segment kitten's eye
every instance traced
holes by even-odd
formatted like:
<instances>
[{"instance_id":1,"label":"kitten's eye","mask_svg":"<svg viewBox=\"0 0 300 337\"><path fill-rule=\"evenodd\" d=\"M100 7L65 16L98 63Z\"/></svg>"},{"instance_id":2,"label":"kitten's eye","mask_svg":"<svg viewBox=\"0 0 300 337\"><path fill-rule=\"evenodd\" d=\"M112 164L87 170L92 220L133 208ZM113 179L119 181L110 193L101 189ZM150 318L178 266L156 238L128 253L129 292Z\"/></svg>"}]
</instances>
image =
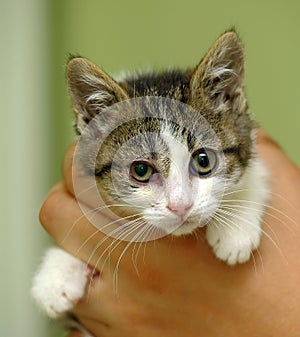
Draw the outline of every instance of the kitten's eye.
<instances>
[{"instance_id":1,"label":"kitten's eye","mask_svg":"<svg viewBox=\"0 0 300 337\"><path fill-rule=\"evenodd\" d=\"M144 183L149 182L150 177L151 177L154 172L154 168L150 165L146 163L142 162L136 162L132 164L130 168L130 173L133 179L139 182L143 182Z\"/></svg>"},{"instance_id":2,"label":"kitten's eye","mask_svg":"<svg viewBox=\"0 0 300 337\"><path fill-rule=\"evenodd\" d=\"M193 156L190 164L190 168L193 174L200 175L202 176L211 174L215 169L217 165L217 157L216 153L212 150L208 149L199 149Z\"/></svg>"}]
</instances>

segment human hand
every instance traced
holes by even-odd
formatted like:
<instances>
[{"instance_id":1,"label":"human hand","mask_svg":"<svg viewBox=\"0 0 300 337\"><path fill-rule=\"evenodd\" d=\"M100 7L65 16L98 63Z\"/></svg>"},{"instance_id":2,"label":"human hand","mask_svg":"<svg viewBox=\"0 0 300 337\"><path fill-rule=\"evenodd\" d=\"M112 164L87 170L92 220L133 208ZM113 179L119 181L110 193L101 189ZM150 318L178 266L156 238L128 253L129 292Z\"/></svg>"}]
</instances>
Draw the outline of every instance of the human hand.
<instances>
[{"instance_id":1,"label":"human hand","mask_svg":"<svg viewBox=\"0 0 300 337\"><path fill-rule=\"evenodd\" d=\"M74 312L83 324L97 337L154 337L165 336L211 337L228 336L232 337L265 336L298 336L300 328L299 314L300 306L300 290L298 285L300 277L300 228L300 172L271 139L260 132L258 140L258 151L271 172L272 201L266 211L263 227L264 233L259 250L253 253L253 259L246 264L230 267L216 259L205 241L200 230L197 237L174 238L166 237L156 241L129 246L120 261L119 259L127 244L120 241L110 253L110 263L98 264L98 258L113 242L93 226L84 218L74 196L71 172L71 161L73 149L68 152L64 165L65 182L59 183L49 195L42 208L40 215L42 224L52 237L66 250L97 267L102 275L94 277L89 286L86 297L75 307ZM115 280L115 268L119 260L116 285ZM103 216L103 223L110 221L107 217ZM94 249L100 241L102 243L94 253Z\"/></svg>"}]
</instances>

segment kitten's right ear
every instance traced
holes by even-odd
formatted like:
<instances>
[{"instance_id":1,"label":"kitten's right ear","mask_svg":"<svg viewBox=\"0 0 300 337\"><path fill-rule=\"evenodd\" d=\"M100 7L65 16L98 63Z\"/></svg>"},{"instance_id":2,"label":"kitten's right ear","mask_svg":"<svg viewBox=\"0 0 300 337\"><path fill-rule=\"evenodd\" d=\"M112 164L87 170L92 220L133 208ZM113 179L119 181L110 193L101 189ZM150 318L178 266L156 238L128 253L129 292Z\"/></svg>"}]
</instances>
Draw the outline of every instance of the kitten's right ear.
<instances>
[{"instance_id":1,"label":"kitten's right ear","mask_svg":"<svg viewBox=\"0 0 300 337\"><path fill-rule=\"evenodd\" d=\"M105 108L128 98L128 96L122 87L108 75L91 62L83 58L77 57L71 59L68 63L66 72L67 82L69 92L74 110L76 114L76 126L77 130L80 134L88 123Z\"/></svg>"}]
</instances>

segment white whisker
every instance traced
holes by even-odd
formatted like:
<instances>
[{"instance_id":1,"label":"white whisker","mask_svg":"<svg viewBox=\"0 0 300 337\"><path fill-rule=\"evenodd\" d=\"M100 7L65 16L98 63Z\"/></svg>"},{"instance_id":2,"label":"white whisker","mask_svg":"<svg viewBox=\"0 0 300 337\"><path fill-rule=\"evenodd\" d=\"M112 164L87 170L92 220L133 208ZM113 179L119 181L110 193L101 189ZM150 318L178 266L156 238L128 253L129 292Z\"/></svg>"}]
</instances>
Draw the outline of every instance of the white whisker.
<instances>
[{"instance_id":1,"label":"white whisker","mask_svg":"<svg viewBox=\"0 0 300 337\"><path fill-rule=\"evenodd\" d=\"M146 246L149 240L149 238L153 237L155 236L153 236L156 230L157 230L155 226L149 224L145 224L145 227L141 230L140 237L139 236L138 241L135 242L134 248L132 254L132 260L138 275L139 275L138 269L137 266L137 260L139 252L141 248L141 246L144 246L143 255L143 263L145 263L145 254ZM136 252L135 251L135 249L138 244L138 248ZM135 257L133 256L134 254L135 253Z\"/></svg>"},{"instance_id":2,"label":"white whisker","mask_svg":"<svg viewBox=\"0 0 300 337\"><path fill-rule=\"evenodd\" d=\"M88 187L84 189L79 192L76 191L76 197L78 200L78 197L89 191L95 187L97 186L96 182L95 182L89 186Z\"/></svg>"},{"instance_id":3,"label":"white whisker","mask_svg":"<svg viewBox=\"0 0 300 337\"><path fill-rule=\"evenodd\" d=\"M288 220L290 221L298 228L299 225L298 225L296 221L280 210L267 204L255 202L256 201L241 199L224 199L226 200L222 200L220 204L223 206L224 204L225 206L227 202L229 202L228 206L241 207L245 207L247 206L238 205L238 203L246 203L255 205L262 206L265 208L265 211L264 212L273 218L279 221L283 224L285 224L282 220L270 212L266 211L266 209L270 209L271 210L275 212L276 212L284 217ZM231 202L236 204L233 204L235 205L230 204Z\"/></svg>"},{"instance_id":4,"label":"white whisker","mask_svg":"<svg viewBox=\"0 0 300 337\"><path fill-rule=\"evenodd\" d=\"M133 217L139 216L141 214L134 214L121 218L119 218L105 225L100 229L99 229L91 235L83 242L79 248L78 247L77 254L78 254L81 249L89 242L89 240L93 238L99 231L102 232L108 228L109 227L116 224L121 221L129 219ZM90 260L94 253L99 247L98 245L104 243L101 241L105 240L104 241L108 239L109 237L114 235L115 233L115 231L122 230L123 228L123 226L121 226L110 232L110 236L107 236L98 243L94 249L90 258L88 262L89 265L90 261Z\"/></svg>"},{"instance_id":5,"label":"white whisker","mask_svg":"<svg viewBox=\"0 0 300 337\"><path fill-rule=\"evenodd\" d=\"M110 235L115 237L113 241L111 243L102 253L98 258L97 261L96 265L98 265L104 255L108 252L107 256L104 261L102 267L103 268L106 263L107 259L110 258L111 254L127 237L127 236L131 235L132 231L136 230L137 226L141 220L139 219L135 219L128 223L131 225L126 227L127 228L120 227L116 229L113 232L115 233L110 233ZM107 237L106 237L100 241L94 249L93 253L92 254L101 246L104 241L106 241ZM117 243L116 245L114 244Z\"/></svg>"},{"instance_id":6,"label":"white whisker","mask_svg":"<svg viewBox=\"0 0 300 337\"><path fill-rule=\"evenodd\" d=\"M221 212L222 213L225 215L230 216L237 219L238 220L245 222L251 226L255 228L259 227L258 226L253 224L252 222L234 213L219 209L218 212L219 217ZM262 233L268 238L277 250L281 256L282 257L286 260L286 259L281 249L278 244L265 230L261 229ZM223 216L223 218L235 225L235 226L243 231L243 229L239 227L232 220L227 218Z\"/></svg>"},{"instance_id":7,"label":"white whisker","mask_svg":"<svg viewBox=\"0 0 300 337\"><path fill-rule=\"evenodd\" d=\"M237 189L232 191L228 191L224 193L223 192L223 196L227 197L226 196L242 192L256 192L254 193L264 192L264 189L249 188L245 189ZM269 190L269 195L276 197L287 203L290 207L296 210L298 210L297 209L295 205L291 203L291 201L284 197L284 196L274 192L270 191ZM227 198L223 199L226 200L226 199Z\"/></svg>"},{"instance_id":8,"label":"white whisker","mask_svg":"<svg viewBox=\"0 0 300 337\"><path fill-rule=\"evenodd\" d=\"M232 211L238 211L239 213L247 215L248 214L247 212L248 210L252 210L251 208L240 206L242 207L238 207L236 207L240 205L235 205L232 207L227 206L223 205L222 208L222 209ZM261 222L271 231L274 236L276 241L279 241L279 239L277 235L273 229L266 221L262 219ZM243 209L241 210L240 208L241 208ZM234 212L233 214L235 214Z\"/></svg>"},{"instance_id":9,"label":"white whisker","mask_svg":"<svg viewBox=\"0 0 300 337\"><path fill-rule=\"evenodd\" d=\"M61 242L62 245L67 239L70 235L72 231L81 219L86 218L89 220L92 220L94 216L102 210L111 208L116 207L128 207L128 204L114 204L110 205L105 205L94 208L84 212L80 217L76 219L76 220L72 225ZM144 209L144 207L142 206L135 206L135 208L140 208ZM90 217L92 218L86 217L90 214L93 214L91 213L96 213Z\"/></svg>"},{"instance_id":10,"label":"white whisker","mask_svg":"<svg viewBox=\"0 0 300 337\"><path fill-rule=\"evenodd\" d=\"M135 234L131 241L129 241L127 245L125 247L120 255L116 265L115 268L114 272L115 290L117 294L118 284L118 274L119 266L123 257L128 249L132 244L132 243L137 241L140 236L140 233L144 231L145 230L144 225L146 224L142 221L137 227L137 228L141 227L142 229L142 230ZM135 228L134 231L136 230Z\"/></svg>"},{"instance_id":11,"label":"white whisker","mask_svg":"<svg viewBox=\"0 0 300 337\"><path fill-rule=\"evenodd\" d=\"M100 262L106 253L107 253L107 255L101 266L100 273L101 274L103 273L103 269L107 262L108 261L109 266L110 264L110 260L112 252L129 236L130 236L132 232L136 230L136 226L131 226L133 227L126 227L125 229L122 227L116 228L113 232L113 236L115 236L114 240L109 244L98 258L94 266L93 272L95 272ZM96 246L90 256L89 261L90 261L92 257L95 253L98 248L110 237L108 236L107 236L101 240ZM132 221L131 220L130 224L140 221L140 219L136 219ZM117 236L115 235L119 233L120 231L120 235Z\"/></svg>"},{"instance_id":12,"label":"white whisker","mask_svg":"<svg viewBox=\"0 0 300 337\"><path fill-rule=\"evenodd\" d=\"M132 223L132 221L129 221L125 226L123 225L120 226L111 231L95 246L90 256L89 262L99 247L108 239L116 236L119 232L123 232L127 230L128 228ZM125 217L115 220L107 224L100 229L100 231L102 231L113 225L115 225L117 222L130 219L141 215L141 213L137 213L135 214L129 215ZM87 242L83 243L86 244L86 243Z\"/></svg>"}]
</instances>

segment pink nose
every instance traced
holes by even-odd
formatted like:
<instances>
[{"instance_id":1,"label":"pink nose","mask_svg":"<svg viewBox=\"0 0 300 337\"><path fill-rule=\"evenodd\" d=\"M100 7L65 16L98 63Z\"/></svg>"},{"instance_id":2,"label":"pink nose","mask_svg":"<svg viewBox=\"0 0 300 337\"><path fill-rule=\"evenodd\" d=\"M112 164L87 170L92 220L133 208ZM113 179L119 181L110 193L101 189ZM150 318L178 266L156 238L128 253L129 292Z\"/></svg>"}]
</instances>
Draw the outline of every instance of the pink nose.
<instances>
[{"instance_id":1,"label":"pink nose","mask_svg":"<svg viewBox=\"0 0 300 337\"><path fill-rule=\"evenodd\" d=\"M191 209L192 205L193 204L168 204L167 208L173 213L181 217L185 215Z\"/></svg>"}]
</instances>

